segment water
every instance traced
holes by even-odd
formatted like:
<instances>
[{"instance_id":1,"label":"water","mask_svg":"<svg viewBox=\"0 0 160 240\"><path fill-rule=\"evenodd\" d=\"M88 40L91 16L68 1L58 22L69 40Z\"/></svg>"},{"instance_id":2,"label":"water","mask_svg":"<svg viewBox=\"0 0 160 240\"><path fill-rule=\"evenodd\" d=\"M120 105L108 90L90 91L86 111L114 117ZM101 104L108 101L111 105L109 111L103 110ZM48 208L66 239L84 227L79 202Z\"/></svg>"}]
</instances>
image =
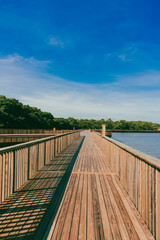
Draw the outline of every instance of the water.
<instances>
[{"instance_id":1,"label":"water","mask_svg":"<svg viewBox=\"0 0 160 240\"><path fill-rule=\"evenodd\" d=\"M160 159L160 133L112 133L112 138L129 146L140 151L155 157Z\"/></svg>"}]
</instances>

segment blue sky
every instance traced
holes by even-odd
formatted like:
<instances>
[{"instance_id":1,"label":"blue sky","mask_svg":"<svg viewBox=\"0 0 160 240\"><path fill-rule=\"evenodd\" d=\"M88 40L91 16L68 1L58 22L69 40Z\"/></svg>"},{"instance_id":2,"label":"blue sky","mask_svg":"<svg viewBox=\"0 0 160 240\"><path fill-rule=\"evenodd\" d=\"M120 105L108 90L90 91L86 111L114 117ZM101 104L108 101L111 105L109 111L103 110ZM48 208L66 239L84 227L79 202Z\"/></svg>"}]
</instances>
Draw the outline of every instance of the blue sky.
<instances>
[{"instance_id":1,"label":"blue sky","mask_svg":"<svg viewBox=\"0 0 160 240\"><path fill-rule=\"evenodd\" d=\"M26 104L39 107L44 111L51 111L55 117L67 117L72 116L78 118L111 118L114 120L124 119L129 120L145 120L149 121L160 122L160 16L159 12L160 6L160 2L147 0L138 1L114 0L110 1L102 0L97 1L49 0L30 0L26 1L20 0L12 0L0 1L0 94L16 98Z\"/></svg>"}]
</instances>

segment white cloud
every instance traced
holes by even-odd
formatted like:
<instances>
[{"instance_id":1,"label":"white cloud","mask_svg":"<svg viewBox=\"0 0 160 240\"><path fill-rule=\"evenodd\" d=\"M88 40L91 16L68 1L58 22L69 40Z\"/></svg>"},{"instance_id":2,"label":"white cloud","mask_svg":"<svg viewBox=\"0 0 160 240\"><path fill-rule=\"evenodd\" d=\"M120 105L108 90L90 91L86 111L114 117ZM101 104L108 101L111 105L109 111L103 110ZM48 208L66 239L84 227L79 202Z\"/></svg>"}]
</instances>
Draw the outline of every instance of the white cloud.
<instances>
[{"instance_id":1,"label":"white cloud","mask_svg":"<svg viewBox=\"0 0 160 240\"><path fill-rule=\"evenodd\" d=\"M116 51L111 53L105 54L105 59L108 60L111 56L112 58L117 60L118 59L123 62L130 62L135 60L139 50L138 49L136 45L137 44L128 44L123 47L125 48L119 49Z\"/></svg>"},{"instance_id":2,"label":"white cloud","mask_svg":"<svg viewBox=\"0 0 160 240\"><path fill-rule=\"evenodd\" d=\"M50 45L57 46L61 48L65 47L64 46L64 42L57 37L50 37L49 40L48 44Z\"/></svg>"},{"instance_id":3,"label":"white cloud","mask_svg":"<svg viewBox=\"0 0 160 240\"><path fill-rule=\"evenodd\" d=\"M150 70L147 71L142 73L134 74L132 76L128 75L124 76L115 76L117 80L116 84L132 87L134 86L139 87L146 87L151 88L160 87L160 71Z\"/></svg>"},{"instance_id":4,"label":"white cloud","mask_svg":"<svg viewBox=\"0 0 160 240\"><path fill-rule=\"evenodd\" d=\"M47 72L50 62L46 61L39 61L33 58L24 58L18 55L14 55L0 59L0 94L6 95L8 97L14 97L26 104L40 108L44 111L52 112L55 117L67 117L72 116L78 118L94 118L98 119L102 118L106 119L110 117L115 120L121 119L132 120L145 120L157 122L160 122L160 87L159 82L160 76L160 72L151 71L143 74L132 77L133 76L115 76L115 83L99 84L92 84L78 83L66 80L48 73ZM157 89L147 90L140 89L132 91L133 82L137 88L144 85L146 79L147 83L149 87L153 83L157 84ZM129 92L124 89L128 81Z\"/></svg>"},{"instance_id":5,"label":"white cloud","mask_svg":"<svg viewBox=\"0 0 160 240\"><path fill-rule=\"evenodd\" d=\"M133 60L129 58L128 58L126 54L122 53L124 54L120 54L118 57L120 60L125 62L128 61L126 62L131 61Z\"/></svg>"}]
</instances>

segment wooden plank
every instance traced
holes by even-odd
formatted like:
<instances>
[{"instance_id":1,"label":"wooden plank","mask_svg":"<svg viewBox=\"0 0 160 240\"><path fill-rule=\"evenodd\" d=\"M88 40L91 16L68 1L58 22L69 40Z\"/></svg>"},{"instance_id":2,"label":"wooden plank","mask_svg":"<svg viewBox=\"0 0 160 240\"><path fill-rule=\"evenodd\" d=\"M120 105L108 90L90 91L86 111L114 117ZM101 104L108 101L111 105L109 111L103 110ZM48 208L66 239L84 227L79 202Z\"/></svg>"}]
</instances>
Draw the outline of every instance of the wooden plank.
<instances>
[{"instance_id":1,"label":"wooden plank","mask_svg":"<svg viewBox=\"0 0 160 240\"><path fill-rule=\"evenodd\" d=\"M116 187L116 190L120 197L126 210L129 217L132 222L133 226L134 224L134 230L132 227L132 230L128 233L135 234L133 238L131 239L136 239L137 234L138 235L138 239L154 239L150 237L152 236L150 234L149 237L151 238L148 238L144 232L144 230L143 230L141 225L139 223L136 217L136 216L130 207L128 202L127 201L126 197L124 196L118 184L117 183L117 182L113 176L112 178L113 184L111 185L113 190L113 187L115 190ZM131 228L131 223L130 226ZM136 229L136 234L135 232ZM115 188L114 187L115 185ZM148 232L149 234L149 231Z\"/></svg>"},{"instance_id":2,"label":"wooden plank","mask_svg":"<svg viewBox=\"0 0 160 240\"><path fill-rule=\"evenodd\" d=\"M88 185L87 180L87 176L85 175L84 176L83 189L82 196L81 207L80 218L79 227L78 238L76 239L86 240L87 236L87 183Z\"/></svg>"},{"instance_id":3,"label":"wooden plank","mask_svg":"<svg viewBox=\"0 0 160 240\"><path fill-rule=\"evenodd\" d=\"M102 190L103 186L100 183L99 177L101 176L96 175L97 189L99 201L100 206L100 210L101 214L103 227L104 231L104 239L113 239L113 235L112 234L110 224L110 220L113 218L109 219L109 215L107 211L107 207L105 203L104 196L103 192L102 194ZM119 239L118 237L115 239Z\"/></svg>"},{"instance_id":4,"label":"wooden plank","mask_svg":"<svg viewBox=\"0 0 160 240\"><path fill-rule=\"evenodd\" d=\"M0 154L0 204L2 201L2 196L3 194L2 195L3 188L2 184L3 186L3 155Z\"/></svg>"},{"instance_id":5,"label":"wooden plank","mask_svg":"<svg viewBox=\"0 0 160 240\"><path fill-rule=\"evenodd\" d=\"M11 160L12 162L10 151L8 154L8 187L7 185L8 193L7 193L9 197L11 193L11 169L12 171L11 166Z\"/></svg>"},{"instance_id":6,"label":"wooden plank","mask_svg":"<svg viewBox=\"0 0 160 240\"><path fill-rule=\"evenodd\" d=\"M155 235L156 237L156 172L155 168L152 168L152 186L153 184L152 191L152 227L151 231L154 237Z\"/></svg>"},{"instance_id":7,"label":"wooden plank","mask_svg":"<svg viewBox=\"0 0 160 240\"><path fill-rule=\"evenodd\" d=\"M70 231L70 230L72 226L72 222L73 222L72 220L75 207L75 202L77 194L78 187L79 183L80 176L76 176L75 183L72 193L69 203L69 205L67 209L67 213L66 214L63 228L62 232L61 237L62 240L69 239Z\"/></svg>"},{"instance_id":8,"label":"wooden plank","mask_svg":"<svg viewBox=\"0 0 160 240\"><path fill-rule=\"evenodd\" d=\"M87 239L94 240L95 238L94 222L93 209L93 203L92 192L91 177L92 176L88 175L88 200L87 207L88 205L87 214Z\"/></svg>"},{"instance_id":9,"label":"wooden plank","mask_svg":"<svg viewBox=\"0 0 160 240\"><path fill-rule=\"evenodd\" d=\"M146 190L145 188L146 194L146 203L145 201L146 209L145 220L147 225L149 225L149 179L150 181L149 174L149 166L150 165L146 164Z\"/></svg>"},{"instance_id":10,"label":"wooden plank","mask_svg":"<svg viewBox=\"0 0 160 240\"><path fill-rule=\"evenodd\" d=\"M114 184L113 183L113 179L110 175L110 177L107 177L108 183L109 181L110 189L111 189L118 207L122 218L123 218L124 223L127 231L131 239L135 239L135 240L137 239L138 240L139 238L132 223L128 214L128 211L129 211L131 211L131 209L126 210L125 206L122 201L121 197L118 192ZM120 226L119 226L120 228L122 227Z\"/></svg>"},{"instance_id":11,"label":"wooden plank","mask_svg":"<svg viewBox=\"0 0 160 240\"><path fill-rule=\"evenodd\" d=\"M44 239L50 240L51 239L55 239L56 231L54 231L56 227L59 217L60 216L63 204L66 199L66 195L68 194L68 189L71 183L71 186L73 186L73 178L71 177L67 185L66 190L64 194L63 199L62 199L60 204L56 215L53 220L54 221L50 220L52 221L48 224L48 226L47 230L44 236Z\"/></svg>"},{"instance_id":12,"label":"wooden plank","mask_svg":"<svg viewBox=\"0 0 160 240\"><path fill-rule=\"evenodd\" d=\"M61 234L63 229L63 224L64 226L65 219L67 212L69 204L71 198L72 192L73 191L76 178L76 177L74 174L71 178L70 182L68 186L67 191L65 195L64 201L63 202L63 206L62 204L61 209L58 213L58 217L55 218L56 222L53 223L54 227L55 226L53 230L52 228L53 233L52 236L52 240L60 239Z\"/></svg>"},{"instance_id":13,"label":"wooden plank","mask_svg":"<svg viewBox=\"0 0 160 240\"><path fill-rule=\"evenodd\" d=\"M93 213L94 213L93 215L94 219L95 235L96 239L105 239L104 236L104 231L103 227L101 214L100 209L99 201L98 198L97 187L95 175L91 175L92 192L93 206Z\"/></svg>"},{"instance_id":14,"label":"wooden plank","mask_svg":"<svg viewBox=\"0 0 160 240\"><path fill-rule=\"evenodd\" d=\"M2 203L4 201L5 197L5 175L6 169L5 171L6 167L5 160L6 157L4 153L3 155L2 159L3 157L2 171Z\"/></svg>"},{"instance_id":15,"label":"wooden plank","mask_svg":"<svg viewBox=\"0 0 160 240\"><path fill-rule=\"evenodd\" d=\"M70 234L69 238L72 239L78 239L79 228L80 216L81 209L81 205L83 205L82 200L82 193L83 189L84 177L83 175L80 175L79 182L78 187L77 185L78 191L77 189L77 194L75 202L74 211L72 221L70 228Z\"/></svg>"},{"instance_id":16,"label":"wooden plank","mask_svg":"<svg viewBox=\"0 0 160 240\"><path fill-rule=\"evenodd\" d=\"M160 221L160 171L158 170L156 170L156 239L159 240L160 240L160 225L159 227Z\"/></svg>"},{"instance_id":17,"label":"wooden plank","mask_svg":"<svg viewBox=\"0 0 160 240\"><path fill-rule=\"evenodd\" d=\"M113 239L124 239L129 240L130 238L128 233L124 222L121 214L119 210L119 206L117 204L111 188L108 182L107 177L102 176L100 179L103 186L103 191L106 207L108 212L110 227L111 225L111 230L113 237Z\"/></svg>"},{"instance_id":18,"label":"wooden plank","mask_svg":"<svg viewBox=\"0 0 160 240\"><path fill-rule=\"evenodd\" d=\"M8 157L8 153L6 153L5 156L5 193L4 194L6 199L8 196L8 172L9 168L8 164L9 160Z\"/></svg>"},{"instance_id":19,"label":"wooden plank","mask_svg":"<svg viewBox=\"0 0 160 240\"><path fill-rule=\"evenodd\" d=\"M138 221L139 226L142 230L146 236L148 240L150 240L148 239L152 240L154 239L146 224L144 222L140 214L137 210L135 206L131 200L129 196L123 187L120 183L117 177L114 176L113 178L113 182L114 181L117 183L120 190L122 194L128 203L129 207L130 207L132 212L135 216L137 221ZM135 229L136 231L136 226Z\"/></svg>"}]
</instances>

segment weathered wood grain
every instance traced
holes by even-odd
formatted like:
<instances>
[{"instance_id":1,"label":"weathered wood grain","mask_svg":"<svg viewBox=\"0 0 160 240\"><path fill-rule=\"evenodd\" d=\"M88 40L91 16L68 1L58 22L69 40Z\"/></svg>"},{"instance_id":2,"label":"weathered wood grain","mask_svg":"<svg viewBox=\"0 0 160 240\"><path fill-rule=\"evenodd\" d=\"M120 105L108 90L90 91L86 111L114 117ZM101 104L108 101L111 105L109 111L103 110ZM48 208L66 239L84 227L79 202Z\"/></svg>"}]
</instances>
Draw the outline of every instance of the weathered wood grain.
<instances>
[{"instance_id":1,"label":"weathered wood grain","mask_svg":"<svg viewBox=\"0 0 160 240\"><path fill-rule=\"evenodd\" d=\"M0 151L0 192L1 190L0 197L0 203L6 199L15 191L24 184L30 179L35 176L36 173L46 164L53 160L56 155L62 151L76 139L79 137L80 133L79 131L72 132L61 135L48 137L39 140L33 141L26 143L20 144L10 147L1 148ZM59 142L59 147L54 148L54 141ZM69 137L71 133L72 137ZM65 142L65 144L62 143Z\"/></svg>"},{"instance_id":2,"label":"weathered wood grain","mask_svg":"<svg viewBox=\"0 0 160 240\"><path fill-rule=\"evenodd\" d=\"M60 153L56 158L50 161L48 165L46 165L37 172L32 179L22 186L6 200L0 205L0 239L23 239L27 240L34 239L42 239L49 224L50 218L55 215L55 211L56 212L62 198L65 189L66 183L69 179L70 173L68 170L70 165L72 165L72 161L74 161L74 157L81 143L82 139L82 137L66 148L65 152ZM22 149L21 154L17 149L17 157L19 157L19 161L23 164L24 156L24 151L27 149ZM6 163L6 155L0 157ZM17 175L18 181L23 180L20 175ZM11 157L9 152L8 159L13 160ZM72 182L70 181L71 184L75 184L74 177ZM3 189L3 194L5 194L5 189ZM24 164L21 170L26 166ZM5 176L5 167L3 170ZM8 184L8 177L7 179L7 186ZM70 213L69 210L68 213L68 217ZM6 179L4 176L4 181ZM6 164L4 165L6 168ZM65 169L63 168L65 165ZM11 174L10 179L11 181ZM76 193L76 187L75 190Z\"/></svg>"},{"instance_id":3,"label":"weathered wood grain","mask_svg":"<svg viewBox=\"0 0 160 240\"><path fill-rule=\"evenodd\" d=\"M127 199L125 193L121 189L122 187L120 182L117 178L115 172L110 169L109 163L106 162L106 154L108 154L119 160L120 154L119 150L117 147L118 153L114 149L112 145L112 149L115 152L106 151L105 142L101 145L97 146L89 132L82 133L85 137L83 144L80 150L71 174L70 180L68 184L61 204L57 214L52 221L52 226L49 234L47 240L68 239L113 239L120 240L139 239L154 239L131 200ZM129 164L125 162L129 159L129 155L125 156L121 163L125 167L121 169L121 180L127 187L130 174L135 178L137 171L137 164L135 158L131 158ZM137 186L137 182L130 182L130 194L134 197L134 201L136 202L138 191L139 190L133 191L133 187ZM120 163L115 161L113 167L115 163L117 171ZM132 168L132 159L134 162L134 168ZM127 178L123 175L127 173ZM105 151L104 155L101 149Z\"/></svg>"},{"instance_id":4,"label":"weathered wood grain","mask_svg":"<svg viewBox=\"0 0 160 240\"><path fill-rule=\"evenodd\" d=\"M79 137L79 133L49 139L48 142L39 140L28 146L22 145L20 149L16 148L0 153L1 167L0 178L1 199L12 192L10 186L13 181L13 177L15 174L15 189L20 188L15 192L0 205L0 239L20 239L31 240L50 239L54 240L61 239L68 239L95 240L106 239L127 240L132 239L137 240L154 239L144 221L146 218L149 224L153 234L159 239L160 232L158 226L160 205L158 205L160 198L160 192L158 186L160 182L160 173L149 164L132 155L127 150L127 154L124 153L123 149L111 144L106 145L106 139L96 136L95 141L90 132L86 131L81 134L81 139L73 141ZM30 171L30 178L28 182L28 174L25 174L25 170ZM15 159L15 172L11 171L13 164ZM136 208L137 204L138 210L143 213L143 220ZM84 140L82 146L81 145L83 136Z\"/></svg>"},{"instance_id":5,"label":"weathered wood grain","mask_svg":"<svg viewBox=\"0 0 160 240\"><path fill-rule=\"evenodd\" d=\"M101 135L97 133L93 133L93 136L97 144L103 152L105 156L106 161L110 166L112 171L115 172L121 183L127 192L131 199L134 204L141 215L144 222L145 222L155 238L160 240L158 226L160 223L158 216L159 196L159 191L160 185L157 177L160 170L160 160L146 154L140 152L119 142L114 140L107 137L101 137Z\"/></svg>"}]
</instances>

